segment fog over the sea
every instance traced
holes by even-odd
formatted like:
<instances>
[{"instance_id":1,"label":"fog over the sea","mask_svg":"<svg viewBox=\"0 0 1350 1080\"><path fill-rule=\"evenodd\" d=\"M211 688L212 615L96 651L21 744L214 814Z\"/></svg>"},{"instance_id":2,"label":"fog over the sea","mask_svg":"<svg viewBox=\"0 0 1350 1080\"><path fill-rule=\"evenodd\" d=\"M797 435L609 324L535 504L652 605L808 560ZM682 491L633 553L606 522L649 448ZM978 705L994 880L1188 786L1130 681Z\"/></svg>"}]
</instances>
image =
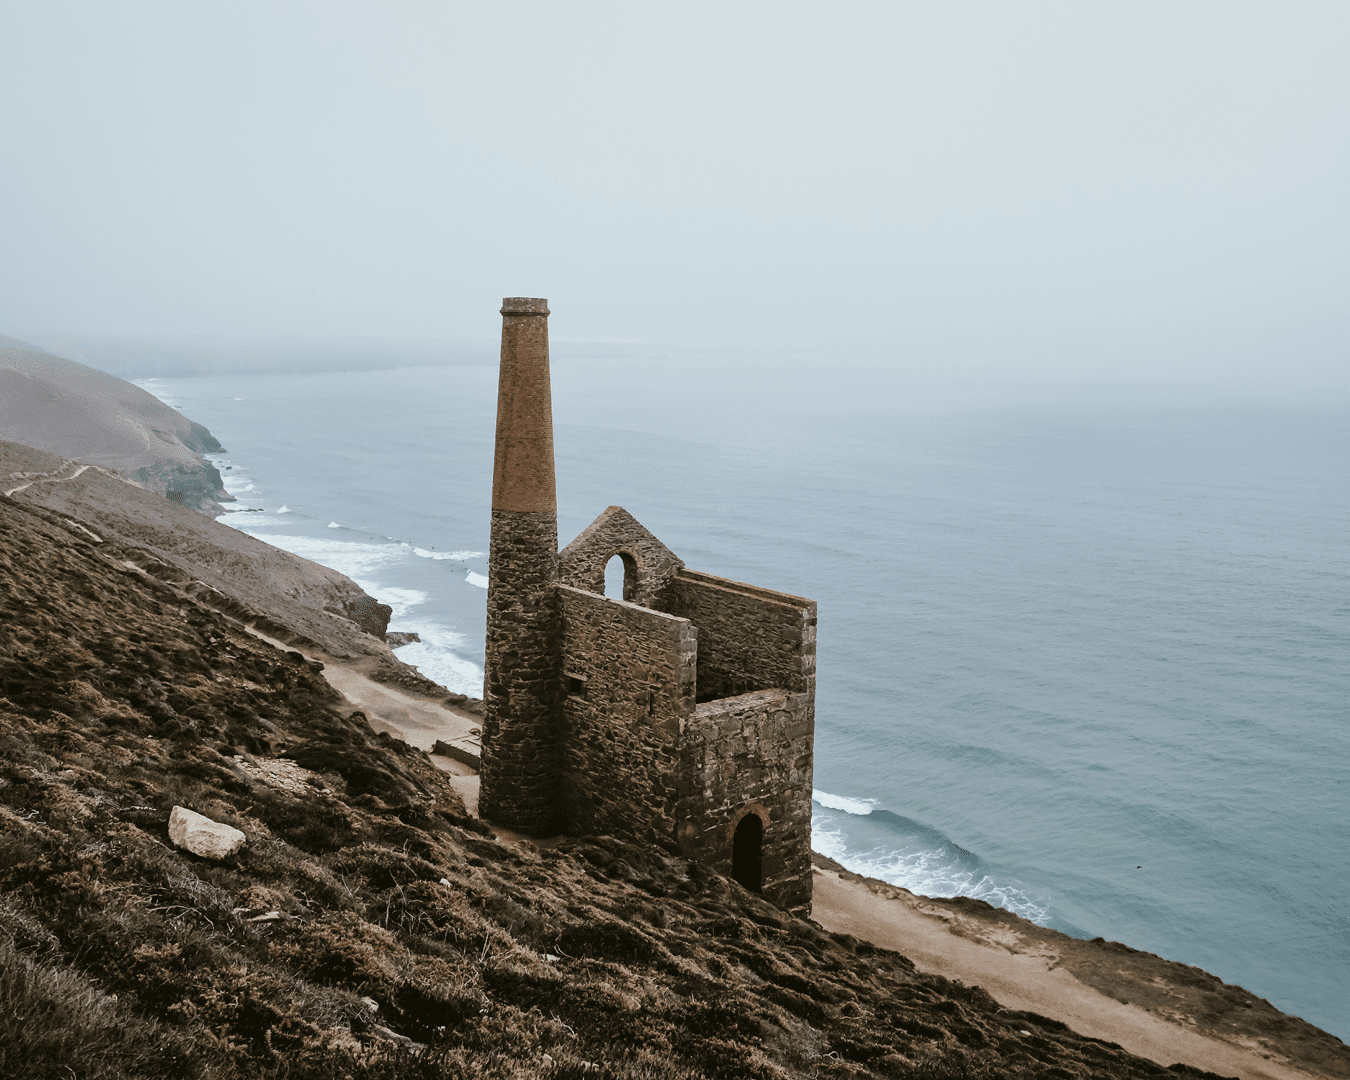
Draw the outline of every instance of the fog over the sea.
<instances>
[{"instance_id":1,"label":"fog over the sea","mask_svg":"<svg viewBox=\"0 0 1350 1080\"><path fill-rule=\"evenodd\" d=\"M555 339L658 355L661 348L703 347L735 356L853 359L894 372L898 383L1129 385L1258 393L1350 392L1350 62L1350 6L1341 1L1137 0L1118 2L571 3L473 4L411 0L20 2L0 6L0 331L123 371L188 352L256 366L329 356L489 360L502 295L548 296Z\"/></svg>"}]
</instances>

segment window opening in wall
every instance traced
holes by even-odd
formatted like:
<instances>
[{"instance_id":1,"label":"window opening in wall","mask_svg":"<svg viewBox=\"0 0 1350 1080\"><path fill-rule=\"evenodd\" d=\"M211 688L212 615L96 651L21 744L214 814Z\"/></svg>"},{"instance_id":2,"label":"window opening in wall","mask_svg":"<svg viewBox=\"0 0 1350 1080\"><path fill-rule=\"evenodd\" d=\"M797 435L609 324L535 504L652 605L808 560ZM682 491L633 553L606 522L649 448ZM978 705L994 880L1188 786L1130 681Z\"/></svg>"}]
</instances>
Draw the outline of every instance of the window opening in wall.
<instances>
[{"instance_id":1,"label":"window opening in wall","mask_svg":"<svg viewBox=\"0 0 1350 1080\"><path fill-rule=\"evenodd\" d=\"M732 878L750 891L762 892L762 873L761 866L763 827L761 820L755 813L747 813L737 825L733 839Z\"/></svg>"},{"instance_id":2,"label":"window opening in wall","mask_svg":"<svg viewBox=\"0 0 1350 1080\"><path fill-rule=\"evenodd\" d=\"M608 560L605 567L605 586L604 595L609 598L633 601L638 589L637 575L638 571L637 562L630 554L617 553Z\"/></svg>"},{"instance_id":3,"label":"window opening in wall","mask_svg":"<svg viewBox=\"0 0 1350 1080\"><path fill-rule=\"evenodd\" d=\"M566 675L568 695L582 698L586 697L586 678L568 673Z\"/></svg>"},{"instance_id":4,"label":"window opening in wall","mask_svg":"<svg viewBox=\"0 0 1350 1080\"><path fill-rule=\"evenodd\" d=\"M626 570L623 557L617 554L608 559L605 569L605 586L604 593L607 598L616 599L623 599Z\"/></svg>"}]
</instances>

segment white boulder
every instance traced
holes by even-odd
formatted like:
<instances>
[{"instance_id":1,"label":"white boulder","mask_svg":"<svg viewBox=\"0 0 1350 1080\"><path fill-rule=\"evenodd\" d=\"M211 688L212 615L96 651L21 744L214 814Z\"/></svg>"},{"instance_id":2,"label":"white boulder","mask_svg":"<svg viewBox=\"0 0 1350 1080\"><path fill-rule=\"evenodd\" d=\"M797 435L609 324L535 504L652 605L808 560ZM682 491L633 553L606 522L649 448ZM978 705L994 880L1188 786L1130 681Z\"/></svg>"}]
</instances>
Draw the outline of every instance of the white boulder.
<instances>
[{"instance_id":1,"label":"white boulder","mask_svg":"<svg viewBox=\"0 0 1350 1080\"><path fill-rule=\"evenodd\" d=\"M180 806L175 806L171 812L168 824L170 838L175 845L199 856L216 860L223 859L237 852L244 844L246 837L243 832L227 825L216 822L200 814Z\"/></svg>"}]
</instances>

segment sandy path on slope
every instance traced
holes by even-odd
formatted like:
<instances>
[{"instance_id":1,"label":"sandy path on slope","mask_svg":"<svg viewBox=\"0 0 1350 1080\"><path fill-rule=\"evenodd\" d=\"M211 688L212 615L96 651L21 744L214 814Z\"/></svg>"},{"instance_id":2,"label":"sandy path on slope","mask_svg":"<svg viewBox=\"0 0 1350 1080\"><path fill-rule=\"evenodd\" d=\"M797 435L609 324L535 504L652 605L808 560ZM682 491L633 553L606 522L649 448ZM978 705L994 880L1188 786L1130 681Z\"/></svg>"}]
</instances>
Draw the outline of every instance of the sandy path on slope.
<instances>
[{"instance_id":1,"label":"sandy path on slope","mask_svg":"<svg viewBox=\"0 0 1350 1080\"><path fill-rule=\"evenodd\" d=\"M438 740L453 744L476 755L478 746L477 731L483 722L481 717L425 700L372 680L352 666L327 663L322 674L331 685L366 713L369 725L376 731L386 731L429 753L437 767L449 774L449 779L463 800L469 815L478 816L479 776L473 766L439 754L430 754L432 747Z\"/></svg>"},{"instance_id":2,"label":"sandy path on slope","mask_svg":"<svg viewBox=\"0 0 1350 1080\"><path fill-rule=\"evenodd\" d=\"M430 751L438 740L453 744L476 755L478 744L477 730L481 727L482 717L428 700L372 680L361 670L362 662L344 663L325 656L311 656L251 627L246 627L249 633L285 651L300 651L306 660L318 660L323 663L323 678L351 704L365 713L369 727L378 732L386 732L428 752L436 766L449 774L451 782L463 799L469 814L477 816L479 779L475 767Z\"/></svg>"},{"instance_id":3,"label":"sandy path on slope","mask_svg":"<svg viewBox=\"0 0 1350 1080\"><path fill-rule=\"evenodd\" d=\"M58 471L70 473L67 475L47 475L35 477L17 486L4 491L3 494L8 497L25 490L37 483L57 483L77 478L93 466L86 464L71 469L75 464L72 460Z\"/></svg>"},{"instance_id":4,"label":"sandy path on slope","mask_svg":"<svg viewBox=\"0 0 1350 1080\"><path fill-rule=\"evenodd\" d=\"M482 722L481 717L412 695L390 686L376 682L358 670L355 665L326 662L322 675L331 685L365 713L372 729L399 736L412 745L429 752L437 739L447 742L472 738Z\"/></svg>"},{"instance_id":5,"label":"sandy path on slope","mask_svg":"<svg viewBox=\"0 0 1350 1080\"><path fill-rule=\"evenodd\" d=\"M906 955L920 970L982 987L1006 1008L1035 1013L1061 1021L1080 1034L1119 1044L1127 1051L1166 1066L1180 1062L1244 1080L1305 1080L1316 1075L1264 1058L1262 1053L1202 1035L1164 1020L1136 1006L1118 1002L1081 982L1058 964L1055 952L1044 947L1013 953L1008 944L973 936L960 918L924 903L924 897L880 896L859 882L843 880L836 872L814 868L813 918L829 931L849 934Z\"/></svg>"}]
</instances>

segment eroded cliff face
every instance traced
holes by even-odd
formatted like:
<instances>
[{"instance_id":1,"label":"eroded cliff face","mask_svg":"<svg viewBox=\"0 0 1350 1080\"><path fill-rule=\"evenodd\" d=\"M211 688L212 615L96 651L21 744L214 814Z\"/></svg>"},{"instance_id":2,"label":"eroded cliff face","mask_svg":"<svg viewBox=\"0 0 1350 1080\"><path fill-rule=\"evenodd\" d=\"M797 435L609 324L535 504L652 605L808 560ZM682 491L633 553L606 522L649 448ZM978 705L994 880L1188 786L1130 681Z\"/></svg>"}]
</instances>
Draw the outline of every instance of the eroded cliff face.
<instances>
[{"instance_id":1,"label":"eroded cliff face","mask_svg":"<svg viewBox=\"0 0 1350 1080\"><path fill-rule=\"evenodd\" d=\"M82 364L50 354L12 338L0 337L0 438L120 472L147 489L185 506L208 513L220 512L222 502L231 501L218 470L200 455L224 449L205 427L191 421L135 385Z\"/></svg>"},{"instance_id":2,"label":"eroded cliff face","mask_svg":"<svg viewBox=\"0 0 1350 1080\"><path fill-rule=\"evenodd\" d=\"M592 837L543 847L494 840L423 753L370 730L304 658L249 635L235 618L128 560L98 530L104 523L0 496L0 1076L174 1077L417 1078L576 1076L653 1080L837 1077L1156 1077L1165 1070L1037 1015L1004 1010L984 991L918 972L905 957L792 917L723 877L655 848ZM167 819L178 805L244 832L244 848L220 862L196 857L170 844Z\"/></svg>"}]
</instances>

